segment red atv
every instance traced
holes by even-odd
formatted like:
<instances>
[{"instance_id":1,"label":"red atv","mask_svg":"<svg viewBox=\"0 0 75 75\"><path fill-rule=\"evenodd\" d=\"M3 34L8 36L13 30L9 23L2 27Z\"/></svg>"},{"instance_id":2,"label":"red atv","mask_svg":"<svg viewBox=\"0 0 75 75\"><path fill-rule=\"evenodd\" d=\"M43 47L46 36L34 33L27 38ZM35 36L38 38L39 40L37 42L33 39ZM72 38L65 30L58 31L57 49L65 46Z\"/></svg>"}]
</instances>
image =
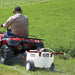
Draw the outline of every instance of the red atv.
<instances>
[{"instance_id":1,"label":"red atv","mask_svg":"<svg viewBox=\"0 0 75 75\"><path fill-rule=\"evenodd\" d=\"M20 54L24 53L26 51L30 50L34 50L38 48L38 47L43 48L44 48L44 45L42 41L41 40L43 39L37 39L36 37L34 38L26 38L23 36L24 37L14 36L13 37L9 36L6 38L2 37L4 36L4 32L3 34L0 34L0 57L1 63L8 65L9 65L13 64L14 60L13 62L13 58L19 55ZM7 31L8 31L8 30L7 29Z\"/></svg>"}]
</instances>

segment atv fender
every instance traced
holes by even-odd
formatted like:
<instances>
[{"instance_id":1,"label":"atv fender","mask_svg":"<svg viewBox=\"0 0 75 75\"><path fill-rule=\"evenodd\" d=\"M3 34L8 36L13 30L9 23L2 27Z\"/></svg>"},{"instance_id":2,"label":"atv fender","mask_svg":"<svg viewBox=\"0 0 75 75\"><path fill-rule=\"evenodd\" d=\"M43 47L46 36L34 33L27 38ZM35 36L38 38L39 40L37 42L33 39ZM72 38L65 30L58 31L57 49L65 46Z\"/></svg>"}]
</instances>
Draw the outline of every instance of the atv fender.
<instances>
[{"instance_id":1,"label":"atv fender","mask_svg":"<svg viewBox=\"0 0 75 75\"><path fill-rule=\"evenodd\" d=\"M2 41L2 45L7 44L10 46L18 46L21 42L22 41L14 40L10 40L10 38L4 38Z\"/></svg>"}]
</instances>

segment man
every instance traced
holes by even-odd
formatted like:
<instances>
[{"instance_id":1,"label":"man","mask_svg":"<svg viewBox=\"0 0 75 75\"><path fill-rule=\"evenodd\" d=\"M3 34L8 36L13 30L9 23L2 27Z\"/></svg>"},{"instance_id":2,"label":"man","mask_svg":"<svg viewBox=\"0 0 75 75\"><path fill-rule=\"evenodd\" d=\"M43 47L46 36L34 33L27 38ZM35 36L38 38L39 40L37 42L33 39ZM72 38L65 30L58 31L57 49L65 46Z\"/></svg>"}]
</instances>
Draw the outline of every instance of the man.
<instances>
[{"instance_id":1,"label":"man","mask_svg":"<svg viewBox=\"0 0 75 75\"><path fill-rule=\"evenodd\" d=\"M15 7L15 10L12 12L16 15L10 17L6 22L6 23L3 24L3 27L8 29L11 25L11 32L13 33L8 33L3 36L6 37L10 34L10 36L14 35L21 36L25 36L25 34L27 38L28 32L28 23L29 25L27 17L22 14L22 11L20 7Z\"/></svg>"}]
</instances>

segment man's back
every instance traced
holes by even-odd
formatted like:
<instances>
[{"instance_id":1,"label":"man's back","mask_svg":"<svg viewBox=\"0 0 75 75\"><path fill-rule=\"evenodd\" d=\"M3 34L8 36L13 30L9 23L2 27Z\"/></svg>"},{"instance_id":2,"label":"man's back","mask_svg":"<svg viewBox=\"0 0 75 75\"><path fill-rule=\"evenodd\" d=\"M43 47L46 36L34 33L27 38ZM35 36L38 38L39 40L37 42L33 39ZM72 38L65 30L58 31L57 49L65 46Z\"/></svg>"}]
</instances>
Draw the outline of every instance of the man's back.
<instances>
[{"instance_id":1,"label":"man's back","mask_svg":"<svg viewBox=\"0 0 75 75\"><path fill-rule=\"evenodd\" d=\"M11 24L11 29L13 34L18 35L28 35L28 21L27 17L21 14L22 13L17 13L16 15L12 16L13 18L13 22Z\"/></svg>"},{"instance_id":2,"label":"man's back","mask_svg":"<svg viewBox=\"0 0 75 75\"><path fill-rule=\"evenodd\" d=\"M22 11L20 7L15 7L15 10L12 12L16 15L10 17L3 25L4 28L9 28L11 25L11 29L12 33L19 36L28 35L28 23L29 25L27 17L22 14Z\"/></svg>"}]
</instances>

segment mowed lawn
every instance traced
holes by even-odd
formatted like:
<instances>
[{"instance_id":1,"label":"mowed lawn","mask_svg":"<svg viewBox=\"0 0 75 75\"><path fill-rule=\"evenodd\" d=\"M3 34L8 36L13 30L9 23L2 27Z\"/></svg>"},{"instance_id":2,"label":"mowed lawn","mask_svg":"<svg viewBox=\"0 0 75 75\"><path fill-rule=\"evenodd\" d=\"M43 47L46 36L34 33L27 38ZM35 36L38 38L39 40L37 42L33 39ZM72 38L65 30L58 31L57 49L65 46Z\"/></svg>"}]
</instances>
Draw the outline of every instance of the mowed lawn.
<instances>
[{"instance_id":1,"label":"mowed lawn","mask_svg":"<svg viewBox=\"0 0 75 75\"><path fill-rule=\"evenodd\" d=\"M37 69L39 68L35 69L35 71L30 72L32 71L27 71L26 72L25 67L22 63L22 67L20 63L19 65L19 63L13 66L8 66L0 64L0 75L75 75L75 59L70 58L69 60L60 59L57 57L55 57L55 62L54 60L55 68L54 72L52 72L48 69ZM22 62L23 62L23 61L22 60Z\"/></svg>"},{"instance_id":2,"label":"mowed lawn","mask_svg":"<svg viewBox=\"0 0 75 75\"><path fill-rule=\"evenodd\" d=\"M12 13L15 6L21 6L23 10L23 14L28 16L29 22L30 23L29 27L29 31L30 35L36 35L38 39L39 38L44 39L44 42L43 40L45 47L48 47L53 49L53 50L61 52L66 52L67 55L66 56L71 54L72 51L74 51L73 53L74 53L75 56L75 50L75 20L74 22L75 18L75 0L0 0L1 1L0 4L0 24L4 23L9 17L13 15L13 13ZM75 75L75 59L73 58L67 59L69 60L60 59L57 57L55 57L55 62L54 60L55 66L55 70L56 71L52 72L46 69L37 69L35 70L37 71L33 72L26 71L24 66L22 66L19 64L12 66L8 66L0 64L0 75L26 75L24 74L29 75L51 75L49 74L54 75ZM0 31L4 32L7 30L5 29L0 27Z\"/></svg>"}]
</instances>

